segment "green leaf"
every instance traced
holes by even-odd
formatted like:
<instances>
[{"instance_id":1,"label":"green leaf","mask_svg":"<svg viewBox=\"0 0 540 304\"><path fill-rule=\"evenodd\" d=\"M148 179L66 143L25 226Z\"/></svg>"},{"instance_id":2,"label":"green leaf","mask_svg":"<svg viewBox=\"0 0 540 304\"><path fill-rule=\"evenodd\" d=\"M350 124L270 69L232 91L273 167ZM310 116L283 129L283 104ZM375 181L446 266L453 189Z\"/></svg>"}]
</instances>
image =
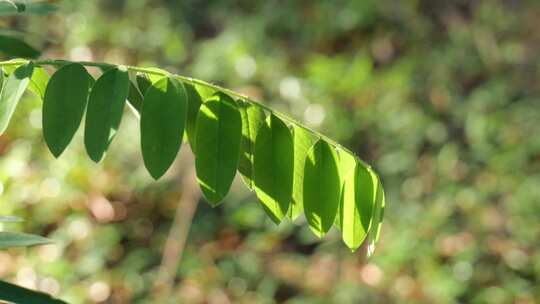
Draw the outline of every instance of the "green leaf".
<instances>
[{"instance_id":1,"label":"green leaf","mask_svg":"<svg viewBox=\"0 0 540 304\"><path fill-rule=\"evenodd\" d=\"M0 232L0 249L15 247L20 247L38 245L51 243L51 240L39 236L22 233L8 232Z\"/></svg>"},{"instance_id":2,"label":"green leaf","mask_svg":"<svg viewBox=\"0 0 540 304\"><path fill-rule=\"evenodd\" d=\"M139 116L142 108L143 101L143 97L141 93L134 83L130 81L129 87L129 91L127 101L128 99L129 104Z\"/></svg>"},{"instance_id":3,"label":"green leaf","mask_svg":"<svg viewBox=\"0 0 540 304\"><path fill-rule=\"evenodd\" d=\"M212 206L216 206L221 199L227 194L234 178L238 166L242 127L241 118L237 103L230 97L222 92L218 92L211 98L206 101L200 108L196 123L196 168L198 181L204 195Z\"/></svg>"},{"instance_id":4,"label":"green leaf","mask_svg":"<svg viewBox=\"0 0 540 304\"><path fill-rule=\"evenodd\" d=\"M43 68L38 66L34 67L34 68L33 72L28 89L42 99L44 98L45 93L48 82L50 78L48 72Z\"/></svg>"},{"instance_id":5,"label":"green leaf","mask_svg":"<svg viewBox=\"0 0 540 304\"><path fill-rule=\"evenodd\" d=\"M356 250L363 242L370 228L373 206L375 202L377 187L377 178L373 171L362 164L357 162L344 179L343 189L338 216L340 219L340 227L342 232L342 236L345 243L352 251Z\"/></svg>"},{"instance_id":6,"label":"green leaf","mask_svg":"<svg viewBox=\"0 0 540 304\"><path fill-rule=\"evenodd\" d=\"M90 78L85 68L81 65L77 63L72 63L64 66L57 70L53 75L49 81L44 96L42 118L44 139L50 151L55 157L59 157L71 141L79 126L83 116L86 107L90 82Z\"/></svg>"},{"instance_id":7,"label":"green leaf","mask_svg":"<svg viewBox=\"0 0 540 304\"><path fill-rule=\"evenodd\" d=\"M338 150L340 174L340 178L342 190L342 196L341 201L338 207L337 215L335 219L335 225L338 229L342 229L341 214L343 199L343 189L345 182L349 177L350 173L355 171L356 167L357 160L355 156L343 150Z\"/></svg>"},{"instance_id":8,"label":"green leaf","mask_svg":"<svg viewBox=\"0 0 540 304\"><path fill-rule=\"evenodd\" d=\"M195 150L196 132L196 125L197 117L200 107L203 102L201 97L198 92L193 85L189 84L184 84L188 100L188 109L186 127L186 133L189 143L193 152Z\"/></svg>"},{"instance_id":9,"label":"green leaf","mask_svg":"<svg viewBox=\"0 0 540 304\"><path fill-rule=\"evenodd\" d=\"M292 198L293 169L294 163L294 152L293 139L290 130L284 122L273 114L266 118L265 122L260 128L255 143L253 163L253 185L256 193L264 208L267 213L275 223L279 223L287 212Z\"/></svg>"},{"instance_id":10,"label":"green leaf","mask_svg":"<svg viewBox=\"0 0 540 304\"><path fill-rule=\"evenodd\" d=\"M156 82L162 78L164 74L165 75L170 76L170 73L167 71L166 70L154 67L150 67L145 69L157 73L144 73L145 77L151 84Z\"/></svg>"},{"instance_id":11,"label":"green leaf","mask_svg":"<svg viewBox=\"0 0 540 304\"><path fill-rule=\"evenodd\" d=\"M313 232L319 237L324 236L332 226L335 218L340 200L341 187L338 162L337 155L333 147L323 140L319 140L308 152L305 165L304 178L304 211L308 222Z\"/></svg>"},{"instance_id":12,"label":"green leaf","mask_svg":"<svg viewBox=\"0 0 540 304\"><path fill-rule=\"evenodd\" d=\"M1 52L9 56L27 58L35 58L39 56L41 52L37 50L24 41L16 37L4 35L0 35L0 52Z\"/></svg>"},{"instance_id":13,"label":"green leaf","mask_svg":"<svg viewBox=\"0 0 540 304\"><path fill-rule=\"evenodd\" d=\"M87 153L93 161L98 162L102 159L105 152L109 146L118 130L121 120L126 99L128 95L130 82L127 70L123 68L113 68L104 73L96 82L91 91L89 99L85 123L85 129L84 140Z\"/></svg>"},{"instance_id":14,"label":"green leaf","mask_svg":"<svg viewBox=\"0 0 540 304\"><path fill-rule=\"evenodd\" d=\"M28 85L33 71L33 65L31 62L17 68L5 81L2 91L0 93L0 135L4 133L7 128L11 118L19 101Z\"/></svg>"},{"instance_id":15,"label":"green leaf","mask_svg":"<svg viewBox=\"0 0 540 304\"><path fill-rule=\"evenodd\" d=\"M13 216L0 216L0 222L6 223L21 222L22 220L21 218Z\"/></svg>"},{"instance_id":16,"label":"green leaf","mask_svg":"<svg viewBox=\"0 0 540 304\"><path fill-rule=\"evenodd\" d=\"M154 83L146 92L141 113L141 145L144 163L147 169L152 176L156 180L164 174L174 161L181 146L187 113L187 98L184 86L173 78L163 77Z\"/></svg>"},{"instance_id":17,"label":"green leaf","mask_svg":"<svg viewBox=\"0 0 540 304\"><path fill-rule=\"evenodd\" d=\"M313 133L295 124L293 128L294 152L294 164L293 187L292 202L287 215L291 220L295 220L303 211L303 197L304 193L303 190L304 170L307 154L309 150L317 140Z\"/></svg>"},{"instance_id":18,"label":"green leaf","mask_svg":"<svg viewBox=\"0 0 540 304\"><path fill-rule=\"evenodd\" d=\"M372 221L368 235L368 256L371 256L374 252L376 244L379 240L384 215L385 205L385 197L384 190L380 180L377 176L377 185L375 205L373 210Z\"/></svg>"},{"instance_id":19,"label":"green leaf","mask_svg":"<svg viewBox=\"0 0 540 304\"><path fill-rule=\"evenodd\" d=\"M238 170L241 174L246 185L251 189L253 188L253 161L256 138L260 128L265 122L265 114L262 108L254 104L240 100L240 110L242 121L242 137L239 163Z\"/></svg>"},{"instance_id":20,"label":"green leaf","mask_svg":"<svg viewBox=\"0 0 540 304\"><path fill-rule=\"evenodd\" d=\"M0 301L7 301L11 303L20 304L65 304L67 303L60 300L54 299L49 295L44 293L38 292L28 289L12 284L0 280Z\"/></svg>"},{"instance_id":21,"label":"green leaf","mask_svg":"<svg viewBox=\"0 0 540 304\"><path fill-rule=\"evenodd\" d=\"M210 87L196 84L195 87L203 102L212 97L217 91L214 89Z\"/></svg>"},{"instance_id":22,"label":"green leaf","mask_svg":"<svg viewBox=\"0 0 540 304\"><path fill-rule=\"evenodd\" d=\"M143 96L145 95L148 89L152 84L152 83L145 74L138 74L136 75L136 79L137 85L139 90Z\"/></svg>"}]
</instances>

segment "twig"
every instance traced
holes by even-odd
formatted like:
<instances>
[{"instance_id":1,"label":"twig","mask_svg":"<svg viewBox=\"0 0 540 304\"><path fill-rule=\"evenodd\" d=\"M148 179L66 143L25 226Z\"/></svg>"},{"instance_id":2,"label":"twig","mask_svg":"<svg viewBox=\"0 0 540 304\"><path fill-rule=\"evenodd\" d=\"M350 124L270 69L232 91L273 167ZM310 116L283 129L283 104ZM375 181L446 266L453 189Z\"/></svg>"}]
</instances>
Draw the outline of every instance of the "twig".
<instances>
[{"instance_id":1,"label":"twig","mask_svg":"<svg viewBox=\"0 0 540 304\"><path fill-rule=\"evenodd\" d=\"M159 270L157 279L154 285L154 291L161 296L166 296L170 294L173 288L175 278L184 250L186 241L201 194L196 181L196 173L194 165L190 165L183 177L181 182L182 188L182 195L176 211L174 219L165 244L162 256L162 261ZM193 164L193 160L187 163Z\"/></svg>"}]
</instances>

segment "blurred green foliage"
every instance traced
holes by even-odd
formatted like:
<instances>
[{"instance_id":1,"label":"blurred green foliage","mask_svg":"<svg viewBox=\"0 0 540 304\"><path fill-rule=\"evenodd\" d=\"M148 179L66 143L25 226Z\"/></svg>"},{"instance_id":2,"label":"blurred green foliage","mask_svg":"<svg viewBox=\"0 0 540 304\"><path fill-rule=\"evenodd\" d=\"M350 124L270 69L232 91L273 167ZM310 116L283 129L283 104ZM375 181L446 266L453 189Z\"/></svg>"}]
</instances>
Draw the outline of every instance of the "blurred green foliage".
<instances>
[{"instance_id":1,"label":"blurred green foliage","mask_svg":"<svg viewBox=\"0 0 540 304\"><path fill-rule=\"evenodd\" d=\"M212 210L205 202L198 206L172 293L154 291L163 249L182 190L179 179L191 161L180 157L174 169L161 182L154 182L143 167L139 149L138 120L127 114L105 161L97 166L86 157L80 131L61 159L55 160L48 152L42 139L40 101L29 93L21 103L7 134L0 138L0 214L21 216L27 221L9 226L54 239L57 243L34 249L0 251L0 276L18 284L48 292L71 303L361 303L534 303L540 299L540 18L538 0L418 1L168 1L164 0L96 1L57 1L61 9L51 16L2 17L0 27L30 33L34 44L43 46L42 57L103 61L157 67L221 84L267 102L345 144L380 172L387 195L386 218L378 251L368 260L364 252L350 253L335 230L320 242L311 235L307 226L284 223L276 228L238 178L224 204Z\"/></svg>"}]
</instances>

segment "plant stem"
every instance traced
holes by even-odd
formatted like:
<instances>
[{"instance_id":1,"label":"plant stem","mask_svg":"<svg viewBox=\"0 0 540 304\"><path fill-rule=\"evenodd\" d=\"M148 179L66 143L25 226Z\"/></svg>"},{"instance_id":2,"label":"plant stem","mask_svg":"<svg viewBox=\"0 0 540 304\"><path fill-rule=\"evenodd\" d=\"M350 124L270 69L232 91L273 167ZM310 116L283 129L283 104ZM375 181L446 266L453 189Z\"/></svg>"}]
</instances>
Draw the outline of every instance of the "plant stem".
<instances>
[{"instance_id":1,"label":"plant stem","mask_svg":"<svg viewBox=\"0 0 540 304\"><path fill-rule=\"evenodd\" d=\"M245 95L226 88L197 79L185 76L175 74L164 71L159 71L151 68L147 68L132 66L123 66L130 71L165 76L173 77L183 82L195 85L199 85L211 88L215 90L223 92L259 106L269 112L289 122L314 134L318 137L326 141L335 147L351 154L365 167L370 167L367 163L362 160L354 153L350 150L332 139L317 131L302 124L296 120L278 111L274 110L260 102L254 100ZM61 60L36 60L32 63L39 65L43 65L62 66L67 64L74 63L73 61ZM119 66L114 64L98 62L80 61L75 62L85 66L105 68ZM0 66L5 66L20 65L28 63L30 60L20 59L15 60L0 62Z\"/></svg>"}]
</instances>

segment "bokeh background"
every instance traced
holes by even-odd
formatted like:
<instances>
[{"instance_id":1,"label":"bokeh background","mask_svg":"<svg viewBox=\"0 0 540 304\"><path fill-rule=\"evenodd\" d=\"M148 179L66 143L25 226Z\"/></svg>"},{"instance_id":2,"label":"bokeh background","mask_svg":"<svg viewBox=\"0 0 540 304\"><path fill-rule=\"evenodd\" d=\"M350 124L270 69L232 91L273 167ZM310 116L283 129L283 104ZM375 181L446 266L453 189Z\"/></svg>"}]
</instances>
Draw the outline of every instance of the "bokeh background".
<instances>
[{"instance_id":1,"label":"bokeh background","mask_svg":"<svg viewBox=\"0 0 540 304\"><path fill-rule=\"evenodd\" d=\"M2 29L26 31L28 41L43 52L42 57L161 67L180 74L199 78L240 91L288 114L346 145L378 171L386 188L387 204L381 240L373 258L365 258L365 247L352 254L341 241L337 230L320 240L313 237L303 220L274 225L238 178L223 204L212 210L197 193L188 145L184 145L174 167L156 183L143 168L139 145L138 121L127 108L118 134L103 163L93 164L84 151L81 129L61 159L53 159L42 139L40 101L29 93L22 101L7 133L0 138L0 214L24 217L25 223L4 225L4 229L25 231L53 238L56 244L0 252L0 278L49 293L73 303L540 303L540 3L536 0L468 0L247 1L69 0L53 2L61 9L49 16L1 17ZM189 228L185 248L180 245Z\"/></svg>"}]
</instances>

